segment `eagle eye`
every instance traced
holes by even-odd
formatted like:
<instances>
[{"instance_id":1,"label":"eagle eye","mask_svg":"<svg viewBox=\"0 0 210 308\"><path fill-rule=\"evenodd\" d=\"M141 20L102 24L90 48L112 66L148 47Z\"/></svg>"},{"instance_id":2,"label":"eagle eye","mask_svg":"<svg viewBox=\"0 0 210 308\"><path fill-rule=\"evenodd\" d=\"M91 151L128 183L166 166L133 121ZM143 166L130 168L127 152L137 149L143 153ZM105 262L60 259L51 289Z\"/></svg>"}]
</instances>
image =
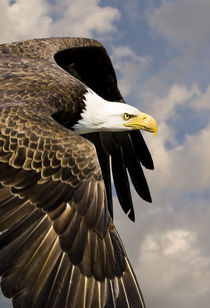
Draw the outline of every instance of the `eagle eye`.
<instances>
[{"instance_id":1,"label":"eagle eye","mask_svg":"<svg viewBox=\"0 0 210 308\"><path fill-rule=\"evenodd\" d=\"M123 117L124 120L129 120L130 116L128 113L124 113L122 117Z\"/></svg>"}]
</instances>

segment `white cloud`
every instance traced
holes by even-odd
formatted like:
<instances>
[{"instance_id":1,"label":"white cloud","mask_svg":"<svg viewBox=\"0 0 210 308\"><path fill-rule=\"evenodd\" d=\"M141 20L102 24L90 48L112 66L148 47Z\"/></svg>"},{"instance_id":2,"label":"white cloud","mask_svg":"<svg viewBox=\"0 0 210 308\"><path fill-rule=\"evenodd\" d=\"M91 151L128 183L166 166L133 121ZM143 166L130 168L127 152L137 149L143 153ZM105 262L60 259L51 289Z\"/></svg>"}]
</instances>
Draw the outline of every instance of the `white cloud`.
<instances>
[{"instance_id":1,"label":"white cloud","mask_svg":"<svg viewBox=\"0 0 210 308\"><path fill-rule=\"evenodd\" d=\"M209 17L210 3L208 0L181 0L175 1L169 0L165 0L160 7L155 9L149 16L149 22L151 27L169 40L174 44L189 44L194 46L201 43L205 44L205 41L209 41L210 35L209 29L210 27L210 21Z\"/></svg>"},{"instance_id":2,"label":"white cloud","mask_svg":"<svg viewBox=\"0 0 210 308\"><path fill-rule=\"evenodd\" d=\"M154 93L147 93L147 92L142 94L144 101L143 105L147 105L150 112L155 113L156 116L160 122L165 121L169 119L174 116L175 110L178 104L179 105L186 105L187 102L196 96L196 97L200 95L200 92L197 85L195 84L194 83L190 89L184 85L173 84L168 91L167 95L166 96L161 98L156 96Z\"/></svg>"},{"instance_id":3,"label":"white cloud","mask_svg":"<svg viewBox=\"0 0 210 308\"><path fill-rule=\"evenodd\" d=\"M174 85L169 91L167 97L157 98L150 102L151 110L157 113L157 118L160 118L160 127L159 134L154 138L145 136L147 140L155 162L154 176L149 171L147 174L150 180L150 188L152 192L154 202L151 210L146 210L143 241L139 245L140 249L138 271L143 290L150 307L173 308L178 307L182 308L204 306L209 299L209 292L206 286L210 284L210 276L209 247L203 239L204 235L209 233L208 217L209 213L208 205L210 201L209 196L204 193L209 190L210 175L208 171L210 167L210 126L207 122L205 127L193 135L187 135L182 145L174 141L174 148L168 149L165 143L174 139L174 132L169 120L177 116L176 110L177 106L196 107L206 110L206 104L209 94L209 87L203 94L195 84L190 89L184 86ZM137 220L142 221L140 212ZM204 200L202 205L200 200Z\"/></svg>"},{"instance_id":4,"label":"white cloud","mask_svg":"<svg viewBox=\"0 0 210 308\"><path fill-rule=\"evenodd\" d=\"M198 97L193 100L191 104L191 105L196 111L203 110L208 111L206 112L210 111L210 84L207 88L206 93L204 93L204 94L200 92Z\"/></svg>"},{"instance_id":5,"label":"white cloud","mask_svg":"<svg viewBox=\"0 0 210 308\"><path fill-rule=\"evenodd\" d=\"M203 101L205 101L209 94L209 87L207 92L202 94L196 85L193 85L191 89L188 89L184 86L173 85L165 98L156 98L152 101L150 101L150 113L156 117L159 123L159 130L158 134L154 139L150 136L146 137L154 159L156 169L155 174L152 180L153 185L160 191L167 191L172 201L175 196L183 194L202 191L208 188L210 180L210 173L205 171L210 169L210 163L209 159L210 155L210 144L206 141L210 139L210 125L206 124L203 129L192 135L188 135L186 134L184 143L180 145L179 141L175 140L175 135L176 127L172 126L170 122L177 117L176 108L181 105L189 108L192 104L196 106L201 106ZM167 149L166 147L167 141L174 145L171 149ZM202 121L202 117L197 119L198 121ZM161 177L161 181L157 181L159 177ZM188 115L186 111L186 118ZM189 112L193 112L191 109Z\"/></svg>"},{"instance_id":6,"label":"white cloud","mask_svg":"<svg viewBox=\"0 0 210 308\"><path fill-rule=\"evenodd\" d=\"M144 279L144 289L146 289L148 306L151 307L173 308L177 307L181 308L192 307L196 307L201 304L203 297L207 298L207 286L210 282L210 262L208 256L204 257L202 252L196 245L196 234L188 231L187 229L173 229L162 233L158 232L147 235L141 246L139 257L139 266L141 271L141 275Z\"/></svg>"},{"instance_id":7,"label":"white cloud","mask_svg":"<svg viewBox=\"0 0 210 308\"><path fill-rule=\"evenodd\" d=\"M118 46L112 49L112 55L116 63L118 63L119 59L124 59L126 58L130 60L134 60L140 63L145 64L148 62L148 59L137 55L136 54L131 48L130 46Z\"/></svg>"},{"instance_id":8,"label":"white cloud","mask_svg":"<svg viewBox=\"0 0 210 308\"><path fill-rule=\"evenodd\" d=\"M115 8L106 6L101 8L99 0L94 0L88 1L82 0L76 1L56 0L54 5L46 0L39 0L35 1L29 0L17 0L11 5L9 0L2 0L0 16L0 25L1 29L0 38L1 42L7 42L17 40L27 39L36 37L59 36L92 36L93 32L97 33L99 36L105 33L114 32L116 29L114 24L120 17L120 12Z\"/></svg>"},{"instance_id":9,"label":"white cloud","mask_svg":"<svg viewBox=\"0 0 210 308\"><path fill-rule=\"evenodd\" d=\"M130 46L125 46L120 45L122 46L115 46L112 48L112 52L111 56L114 66L117 71L119 75L118 83L121 92L124 97L129 95L133 89L137 86L137 82L138 78L142 75L145 69L148 65L150 61L151 60L147 57L142 57L138 55L134 52Z\"/></svg>"},{"instance_id":10,"label":"white cloud","mask_svg":"<svg viewBox=\"0 0 210 308\"><path fill-rule=\"evenodd\" d=\"M100 1L98 0L85 1L86 0L72 1L65 1L65 0L58 3L63 7L62 12L58 19L54 22L54 32L60 35L69 35L69 34L77 36L90 36L93 31L99 34L106 33L106 32L115 31L114 21L115 23L120 17L120 13L116 8L105 6L107 7L100 7Z\"/></svg>"},{"instance_id":11,"label":"white cloud","mask_svg":"<svg viewBox=\"0 0 210 308\"><path fill-rule=\"evenodd\" d=\"M208 245L209 221L210 210L206 204L201 204L195 200L187 203L183 201L177 207L171 208L171 203L168 198L159 192L161 196L160 200L155 200L151 206L142 206L138 203L144 203L135 197L136 217L136 224L120 220L118 228L120 234L125 245L139 281L147 306L153 308L173 308L177 307L182 308L195 308L199 306L205 307L209 301L210 267L209 255L210 251L210 245Z\"/></svg>"},{"instance_id":12,"label":"white cloud","mask_svg":"<svg viewBox=\"0 0 210 308\"><path fill-rule=\"evenodd\" d=\"M14 4L10 5L8 0L2 0L1 5L0 22L0 26L1 30L0 37L1 42L6 42L28 38L44 36L48 35L52 21L51 17L49 15L49 6L45 0L39 0L35 1L29 0L17 0Z\"/></svg>"}]
</instances>

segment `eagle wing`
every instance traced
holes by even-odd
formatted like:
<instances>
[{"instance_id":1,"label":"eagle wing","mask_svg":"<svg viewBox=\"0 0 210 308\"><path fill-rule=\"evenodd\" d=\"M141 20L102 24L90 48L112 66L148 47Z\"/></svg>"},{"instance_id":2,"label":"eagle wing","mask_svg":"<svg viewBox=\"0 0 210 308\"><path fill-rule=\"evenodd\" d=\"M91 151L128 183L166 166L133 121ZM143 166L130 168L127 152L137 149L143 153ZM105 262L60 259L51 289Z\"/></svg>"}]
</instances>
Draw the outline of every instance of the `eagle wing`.
<instances>
[{"instance_id":1,"label":"eagle wing","mask_svg":"<svg viewBox=\"0 0 210 308\"><path fill-rule=\"evenodd\" d=\"M143 301L138 286L121 242L108 212L105 189L94 145L89 141L80 136L76 135L52 119L48 112L39 108L24 108L16 106L2 108L0 120L0 184L0 232L0 273L3 277L1 284L3 292L7 297L13 297L14 307L143 307Z\"/></svg>"},{"instance_id":2,"label":"eagle wing","mask_svg":"<svg viewBox=\"0 0 210 308\"><path fill-rule=\"evenodd\" d=\"M117 153L107 151L108 147L106 136L101 135L97 146L97 153L94 145L89 140L77 135L53 118L54 104L58 101L61 107L63 98L73 99L72 94L67 91L69 84L74 85L79 94L81 84L62 69L58 72L58 67L51 55L60 49L84 44L86 46L99 43L86 40L54 40L37 40L38 44L33 41L1 46L1 75L2 79L0 96L1 102L0 127L0 263L1 287L5 296L13 298L14 307L134 307L145 307L137 281L127 258L125 251L109 214L105 187L98 159L100 147L115 159ZM115 149L122 152L121 135L115 135ZM104 175L108 167L105 161ZM105 174L105 182L108 183L108 178ZM132 135L127 135L130 141Z\"/></svg>"}]
</instances>

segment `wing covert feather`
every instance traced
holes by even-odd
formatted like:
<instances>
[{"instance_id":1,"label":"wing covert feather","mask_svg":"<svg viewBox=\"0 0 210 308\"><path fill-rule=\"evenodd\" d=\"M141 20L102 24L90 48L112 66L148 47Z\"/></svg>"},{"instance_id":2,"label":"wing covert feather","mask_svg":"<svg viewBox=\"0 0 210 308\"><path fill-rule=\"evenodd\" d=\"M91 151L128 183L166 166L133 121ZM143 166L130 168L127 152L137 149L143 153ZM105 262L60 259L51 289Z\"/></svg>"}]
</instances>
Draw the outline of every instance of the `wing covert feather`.
<instances>
[{"instance_id":1,"label":"wing covert feather","mask_svg":"<svg viewBox=\"0 0 210 308\"><path fill-rule=\"evenodd\" d=\"M127 259L125 251L108 213L105 189L94 145L89 141L75 134L58 124L45 110L31 109L16 107L7 107L2 110L0 121L0 184L0 211L2 215L0 219L1 226L0 243L0 268L2 276L1 286L5 295L13 298L13 307L79 307L120 307L145 307L138 304L142 299L137 283L130 294L119 292L125 276L129 287L133 278L130 278L132 271ZM132 297L134 292L138 300L132 304L132 299L128 299L128 303L121 306L123 296Z\"/></svg>"}]
</instances>

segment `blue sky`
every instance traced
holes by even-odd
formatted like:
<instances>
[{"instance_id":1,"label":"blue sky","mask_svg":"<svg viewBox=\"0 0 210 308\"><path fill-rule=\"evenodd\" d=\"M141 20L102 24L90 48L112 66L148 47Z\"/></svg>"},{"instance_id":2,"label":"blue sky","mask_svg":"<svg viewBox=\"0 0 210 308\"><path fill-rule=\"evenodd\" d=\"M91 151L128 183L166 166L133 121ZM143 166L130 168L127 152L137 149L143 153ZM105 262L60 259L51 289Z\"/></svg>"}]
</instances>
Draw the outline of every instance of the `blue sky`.
<instances>
[{"instance_id":1,"label":"blue sky","mask_svg":"<svg viewBox=\"0 0 210 308\"><path fill-rule=\"evenodd\" d=\"M7 42L38 37L59 36L79 36L92 37L101 41L107 49L116 68L120 90L128 103L136 106L141 110L154 116L159 123L159 133L155 138L147 133L143 133L149 146L155 162L155 171L145 171L153 199L151 206L138 198L133 190L133 195L136 212L136 224L131 223L120 210L116 200L115 221L136 273L148 307L155 308L189 308L208 307L210 299L209 287L210 283L210 243L209 239L210 195L209 191L210 175L210 63L209 59L210 41L210 4L209 0L129 0L89 0L87 5L87 0L49 0L20 0L14 1L2 0L0 16L0 42ZM5 300L1 298L0 307L12 307Z\"/></svg>"}]
</instances>

